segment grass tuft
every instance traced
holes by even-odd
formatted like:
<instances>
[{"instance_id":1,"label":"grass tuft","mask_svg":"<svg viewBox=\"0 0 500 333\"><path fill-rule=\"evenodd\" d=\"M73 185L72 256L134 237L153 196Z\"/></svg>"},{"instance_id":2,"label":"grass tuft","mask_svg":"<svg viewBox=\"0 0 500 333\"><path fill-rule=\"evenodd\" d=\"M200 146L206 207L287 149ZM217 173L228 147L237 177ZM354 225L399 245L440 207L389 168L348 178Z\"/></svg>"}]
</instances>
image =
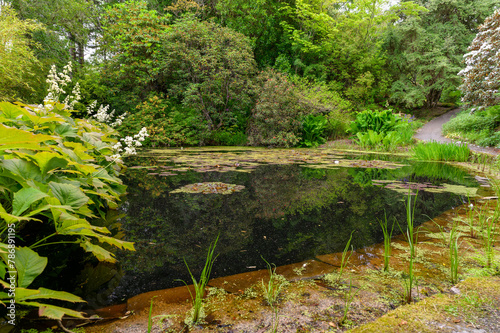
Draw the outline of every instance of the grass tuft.
<instances>
[{"instance_id":1,"label":"grass tuft","mask_svg":"<svg viewBox=\"0 0 500 333\"><path fill-rule=\"evenodd\" d=\"M468 161L470 155L470 151L466 143L462 144L447 143L429 142L424 143L420 142L415 146L413 151L414 155L417 160L430 161L451 161L464 162Z\"/></svg>"}]
</instances>

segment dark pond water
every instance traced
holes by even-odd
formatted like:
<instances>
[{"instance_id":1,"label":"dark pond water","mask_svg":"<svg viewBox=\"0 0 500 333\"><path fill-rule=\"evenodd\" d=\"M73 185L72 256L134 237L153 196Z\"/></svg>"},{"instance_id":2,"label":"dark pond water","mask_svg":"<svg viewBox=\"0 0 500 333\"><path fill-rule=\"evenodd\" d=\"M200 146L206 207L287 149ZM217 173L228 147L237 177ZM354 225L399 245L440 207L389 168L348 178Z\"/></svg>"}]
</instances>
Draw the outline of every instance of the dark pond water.
<instances>
[{"instance_id":1,"label":"dark pond water","mask_svg":"<svg viewBox=\"0 0 500 333\"><path fill-rule=\"evenodd\" d=\"M186 167L190 162L175 163L161 155L153 155L132 160L137 165L153 166L157 168L133 168L128 170L125 179L129 193L120 210L126 215L119 220L124 239L135 242L136 252L118 252L120 267L114 271L116 277L112 285L108 285L106 297L109 303L118 303L139 293L182 285L178 278L190 282L184 259L197 278L202 268L209 245L219 236L216 252L218 256L211 277L223 276L265 268L264 259L279 266L313 258L317 255L342 251L351 233L354 249L381 242L383 236L377 220L387 215L391 222L396 219L405 230L406 211L403 200L407 195L409 187L419 187L415 216L418 224L466 201L466 192L473 196L479 185L475 179L460 169L437 163L409 163L390 169L381 168L385 164L366 161L351 163L351 167L343 166L351 159L343 155L341 162L334 162L323 167L298 162L281 164L279 160L266 164L255 163L247 167L231 162L235 167L217 172L206 166ZM170 193L188 184L198 184L207 182L218 182L245 186L242 190L228 194ZM175 166L181 166L180 172Z\"/></svg>"}]
</instances>

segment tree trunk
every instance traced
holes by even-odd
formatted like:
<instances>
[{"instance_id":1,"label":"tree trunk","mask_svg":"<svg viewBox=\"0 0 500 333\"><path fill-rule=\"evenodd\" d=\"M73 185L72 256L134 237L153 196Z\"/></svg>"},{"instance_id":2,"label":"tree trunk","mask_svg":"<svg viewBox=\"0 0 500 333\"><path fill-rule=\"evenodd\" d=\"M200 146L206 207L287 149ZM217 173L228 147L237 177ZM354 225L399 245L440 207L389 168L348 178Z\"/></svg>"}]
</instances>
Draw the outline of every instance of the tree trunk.
<instances>
[{"instance_id":1,"label":"tree trunk","mask_svg":"<svg viewBox=\"0 0 500 333\"><path fill-rule=\"evenodd\" d=\"M83 66L84 62L84 48L83 43L79 42L78 44L77 42L77 49L78 57L78 61L81 66Z\"/></svg>"},{"instance_id":2,"label":"tree trunk","mask_svg":"<svg viewBox=\"0 0 500 333\"><path fill-rule=\"evenodd\" d=\"M429 92L426 97L426 107L428 108L432 108L436 107L440 99L442 93L442 89L436 89L432 88Z\"/></svg>"}]
</instances>

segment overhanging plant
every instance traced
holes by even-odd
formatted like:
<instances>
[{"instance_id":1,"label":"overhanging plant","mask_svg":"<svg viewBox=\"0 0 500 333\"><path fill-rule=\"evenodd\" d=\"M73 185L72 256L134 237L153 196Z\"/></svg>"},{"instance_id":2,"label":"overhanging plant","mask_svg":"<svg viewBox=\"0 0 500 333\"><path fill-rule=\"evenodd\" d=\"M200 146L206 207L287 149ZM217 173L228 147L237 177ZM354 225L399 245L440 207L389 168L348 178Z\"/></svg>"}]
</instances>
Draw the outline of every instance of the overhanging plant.
<instances>
[{"instance_id":1,"label":"overhanging plant","mask_svg":"<svg viewBox=\"0 0 500 333\"><path fill-rule=\"evenodd\" d=\"M125 188L119 177L123 166L118 153L124 148L126 153L132 151L134 143L140 141L146 133L132 138L118 139L118 133L109 126L92 119L74 119L70 108L78 94L78 85L63 103L57 102L65 83L51 70L52 80L51 90L43 105L35 106L18 103L0 102L0 283L5 289L0 295L0 304L11 304L13 299L16 304L38 307L40 316L59 319L66 315L81 317L83 313L48 303L49 299L73 302L84 302L73 294L43 288L33 289L28 288L35 279L53 264L50 254L47 259L37 253L41 247L78 245L101 261L115 262L114 256L109 250L109 246L134 251L133 244L110 236L110 230L93 224L99 218L105 218L107 210L117 208L120 196L125 193ZM42 224L42 232L30 232Z\"/></svg>"}]
</instances>

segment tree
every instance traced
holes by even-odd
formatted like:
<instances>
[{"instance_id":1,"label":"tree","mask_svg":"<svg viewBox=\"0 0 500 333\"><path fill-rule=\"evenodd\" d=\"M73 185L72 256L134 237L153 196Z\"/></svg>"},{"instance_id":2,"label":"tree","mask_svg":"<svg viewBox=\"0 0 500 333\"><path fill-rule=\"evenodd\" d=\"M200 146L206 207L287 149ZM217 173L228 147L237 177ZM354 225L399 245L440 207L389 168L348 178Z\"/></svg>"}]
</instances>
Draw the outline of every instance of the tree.
<instances>
[{"instance_id":1,"label":"tree","mask_svg":"<svg viewBox=\"0 0 500 333\"><path fill-rule=\"evenodd\" d=\"M230 29L211 22L197 20L191 16L186 16L176 21L163 39L161 52L155 55L154 61L158 63L161 69L159 73L162 75L169 95L174 96L185 105L199 109L209 132L233 125L244 127L249 114L252 102L251 97L252 78L256 71L256 67L249 41L245 36Z\"/></svg>"},{"instance_id":2,"label":"tree","mask_svg":"<svg viewBox=\"0 0 500 333\"><path fill-rule=\"evenodd\" d=\"M38 78L33 73L39 63L34 53L33 49L34 45L30 38L33 32L43 28L38 24L29 20L20 20L14 9L9 6L0 6L0 100L12 100L16 99L29 100L31 95L34 91L33 86L37 84Z\"/></svg>"},{"instance_id":3,"label":"tree","mask_svg":"<svg viewBox=\"0 0 500 333\"><path fill-rule=\"evenodd\" d=\"M298 0L292 5L283 5L281 10L287 14L287 20L283 20L281 23L292 46L292 51L289 57L295 72L303 76L314 77L323 81L330 82L350 98L359 102L372 103L376 97L380 98L386 94L387 87L386 78L383 68L386 60L381 48L383 33L392 22L399 20L401 15L415 15L421 8L410 2L402 3L385 10L389 3L385 0L363 0L341 1L309 0Z\"/></svg>"},{"instance_id":4,"label":"tree","mask_svg":"<svg viewBox=\"0 0 500 333\"><path fill-rule=\"evenodd\" d=\"M49 60L50 64L54 63L63 64L67 63L67 55L71 56L74 62L83 64L85 48L91 37L91 33L96 30L97 6L94 1L84 0L39 0L35 1L27 0L10 0L13 6L19 13L23 19L30 19L35 20L46 26L45 33L36 36L44 51L42 54L46 56L50 54L57 57ZM61 48L66 52L61 52Z\"/></svg>"},{"instance_id":5,"label":"tree","mask_svg":"<svg viewBox=\"0 0 500 333\"><path fill-rule=\"evenodd\" d=\"M146 1L128 1L110 7L106 9L102 27L103 32L99 42L98 54L103 58L102 69L102 82L109 90L107 101L120 111L131 109L143 101L152 91L166 91L161 78L159 63L156 55L160 50L166 34L169 28L167 24L167 18L154 10L148 10Z\"/></svg>"},{"instance_id":6,"label":"tree","mask_svg":"<svg viewBox=\"0 0 500 333\"><path fill-rule=\"evenodd\" d=\"M417 3L426 7L427 11L419 17L405 17L402 22L397 22L387 33L384 47L388 56L388 68L393 78L393 83L391 87L391 101L406 107L418 107L425 106L430 108L436 106L445 90L450 91L455 90L460 82L459 78L456 73L461 69L462 56L477 30L477 24L490 14L498 0L477 1L473 0L418 0Z\"/></svg>"},{"instance_id":7,"label":"tree","mask_svg":"<svg viewBox=\"0 0 500 333\"><path fill-rule=\"evenodd\" d=\"M466 67L457 74L464 78L460 89L463 95L462 101L471 105L483 107L498 104L499 100L498 94L498 90L500 86L500 9L497 9L492 15L485 19L484 23L479 27L479 31L474 39L468 49L468 53L464 55L464 59Z\"/></svg>"},{"instance_id":8,"label":"tree","mask_svg":"<svg viewBox=\"0 0 500 333\"><path fill-rule=\"evenodd\" d=\"M283 1L269 0L256 0L251 2L243 0L218 0L215 6L216 10L215 16L217 20L221 25L232 29L249 37L254 53L256 62L260 68L274 65L276 59L281 52L287 52L289 45L284 37L284 31L280 23L284 18L285 14L280 9L284 4L292 2L288 0Z\"/></svg>"}]
</instances>

